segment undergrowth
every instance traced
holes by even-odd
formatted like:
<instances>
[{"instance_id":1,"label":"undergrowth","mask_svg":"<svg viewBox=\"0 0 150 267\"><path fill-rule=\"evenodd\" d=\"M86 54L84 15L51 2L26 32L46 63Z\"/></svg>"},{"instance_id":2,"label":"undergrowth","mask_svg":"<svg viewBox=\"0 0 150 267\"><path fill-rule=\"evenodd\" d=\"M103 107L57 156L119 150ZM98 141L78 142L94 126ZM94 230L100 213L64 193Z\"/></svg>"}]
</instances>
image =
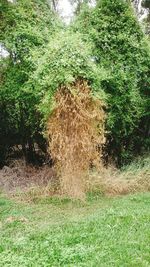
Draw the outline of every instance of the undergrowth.
<instances>
[{"instance_id":1,"label":"undergrowth","mask_svg":"<svg viewBox=\"0 0 150 267\"><path fill-rule=\"evenodd\" d=\"M122 195L139 192L146 192L150 191L150 157L148 156L142 159L141 158L137 160L130 165L125 167L125 168L120 170L113 167L112 165L107 168L101 167L101 170L99 172L91 170L85 184L85 196L84 201L90 197L95 197L111 195L111 196ZM41 182L36 181L33 185L28 187L23 190L20 187L20 190L5 192L10 196L17 199L22 201L33 202L45 201L47 199L54 199L58 199L59 201L63 201L66 199L70 200L72 199L71 195L70 197L62 191L59 184L59 180L54 178L49 180L47 180L46 184ZM46 173L48 177L48 168L46 168ZM42 176L39 174L37 178ZM45 174L45 169L43 174L42 170L43 175Z\"/></svg>"}]
</instances>

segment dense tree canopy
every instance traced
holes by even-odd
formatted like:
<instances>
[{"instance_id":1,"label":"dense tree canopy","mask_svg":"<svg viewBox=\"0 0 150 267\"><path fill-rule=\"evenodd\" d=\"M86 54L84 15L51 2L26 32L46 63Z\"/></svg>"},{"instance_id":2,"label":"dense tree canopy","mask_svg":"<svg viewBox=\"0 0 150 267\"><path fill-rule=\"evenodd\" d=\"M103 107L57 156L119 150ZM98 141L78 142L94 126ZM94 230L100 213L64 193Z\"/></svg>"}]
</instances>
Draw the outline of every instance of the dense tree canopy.
<instances>
[{"instance_id":1,"label":"dense tree canopy","mask_svg":"<svg viewBox=\"0 0 150 267\"><path fill-rule=\"evenodd\" d=\"M78 79L82 79L87 80L92 89L93 96L99 97L104 99L105 97L104 91L101 90L101 80L105 79L106 75L107 75L104 69L98 67L93 60L92 55L92 47L88 44L83 43L81 34L76 33L74 34L70 31L62 31L55 36L55 42L52 40L43 51L43 54L40 58L39 54L35 53L34 61L36 70L33 73L32 78L28 87L34 85L36 88L37 94L41 95L42 101L40 105L42 110L45 115L49 115L53 107L53 96L57 89L62 85L68 85L77 80Z\"/></svg>"},{"instance_id":2,"label":"dense tree canopy","mask_svg":"<svg viewBox=\"0 0 150 267\"><path fill-rule=\"evenodd\" d=\"M7 152L7 149L15 144L22 144L25 154L26 152L26 145L30 146L31 150L33 149L33 143L35 139L40 138L40 116L36 109L39 99L35 92L34 86L30 92L26 92L25 85L33 71L34 65L32 54L33 51L39 51L40 48L44 49L44 48L57 30L61 26L55 14L51 11L47 1L38 0L28 1L23 1L21 0L13 3L3 0L1 3L1 43L9 53L9 57L2 59L1 87L0 90L0 115L1 119L0 128L0 137L1 161L5 155L2 156L3 151Z\"/></svg>"},{"instance_id":3,"label":"dense tree canopy","mask_svg":"<svg viewBox=\"0 0 150 267\"><path fill-rule=\"evenodd\" d=\"M144 145L147 146L146 139L146 135L148 141L149 127L148 101L149 83L150 57L149 46L139 25L131 7L127 1L119 0L114 1L108 0L101 0L93 10L87 8L82 11L74 26L76 30L80 29L83 34L83 39L89 42L89 40L94 43L95 48L93 51L93 55L98 65L105 67L108 73L108 76L106 80L102 81L102 86L108 96L108 110L109 114L107 122L108 132L109 130L108 143L109 141L108 150L109 152L118 156L119 164L125 160L125 158L129 159L130 155L137 148L139 151Z\"/></svg>"}]
</instances>

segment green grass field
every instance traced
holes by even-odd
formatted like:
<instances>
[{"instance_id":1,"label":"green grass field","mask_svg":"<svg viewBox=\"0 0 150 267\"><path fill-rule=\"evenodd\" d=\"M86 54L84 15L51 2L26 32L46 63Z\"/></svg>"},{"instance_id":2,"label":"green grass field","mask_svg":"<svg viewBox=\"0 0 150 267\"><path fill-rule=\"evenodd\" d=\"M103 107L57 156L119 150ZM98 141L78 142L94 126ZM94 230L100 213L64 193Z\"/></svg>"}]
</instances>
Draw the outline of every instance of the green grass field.
<instances>
[{"instance_id":1,"label":"green grass field","mask_svg":"<svg viewBox=\"0 0 150 267\"><path fill-rule=\"evenodd\" d=\"M38 200L34 203L20 203L14 200L10 200L1 195L0 200L0 266L6 267L9 266L15 267L58 266L78 266L109 267L113 266L118 267L146 267L150 266L150 193L142 193L140 194L130 195L121 197L109 198L98 196L89 196L85 203L63 200L47 198L42 200Z\"/></svg>"}]
</instances>

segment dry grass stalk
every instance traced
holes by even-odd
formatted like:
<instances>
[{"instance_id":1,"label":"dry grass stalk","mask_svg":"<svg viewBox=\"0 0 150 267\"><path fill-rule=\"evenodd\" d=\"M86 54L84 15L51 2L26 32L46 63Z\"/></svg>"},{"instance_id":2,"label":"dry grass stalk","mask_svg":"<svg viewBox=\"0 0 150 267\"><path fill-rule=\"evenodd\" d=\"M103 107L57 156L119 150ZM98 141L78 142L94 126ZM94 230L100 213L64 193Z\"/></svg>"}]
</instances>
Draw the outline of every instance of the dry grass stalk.
<instances>
[{"instance_id":1,"label":"dry grass stalk","mask_svg":"<svg viewBox=\"0 0 150 267\"><path fill-rule=\"evenodd\" d=\"M85 187L85 179L88 174L90 164L98 166L100 159L100 150L101 146L104 142L104 123L105 117L103 109L103 105L101 101L92 97L90 88L86 81L78 80L69 86L61 86L57 91L55 96L56 106L47 123L47 131L49 143L49 150L51 155L55 162L55 165L59 174L62 192L72 197L79 198L84 197Z\"/></svg>"},{"instance_id":2,"label":"dry grass stalk","mask_svg":"<svg viewBox=\"0 0 150 267\"><path fill-rule=\"evenodd\" d=\"M121 171L110 166L106 169L107 168L102 167L99 173L97 172L92 172L86 184L86 190L87 192L94 191L99 191L106 195L116 196L117 195L122 195L139 192L146 192L150 191L150 169L148 164L147 166L141 167L134 170L130 169L124 170L126 171ZM135 167L136 169L136 164Z\"/></svg>"}]
</instances>

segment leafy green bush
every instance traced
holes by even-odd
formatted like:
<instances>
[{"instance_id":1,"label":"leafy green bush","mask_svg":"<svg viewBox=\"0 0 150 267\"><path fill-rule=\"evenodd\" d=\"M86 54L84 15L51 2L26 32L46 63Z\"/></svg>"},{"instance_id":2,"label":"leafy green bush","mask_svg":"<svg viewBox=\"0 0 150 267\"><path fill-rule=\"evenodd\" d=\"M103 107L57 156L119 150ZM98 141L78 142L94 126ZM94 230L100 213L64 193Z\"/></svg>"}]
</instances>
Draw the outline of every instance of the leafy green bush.
<instances>
[{"instance_id":1,"label":"leafy green bush","mask_svg":"<svg viewBox=\"0 0 150 267\"><path fill-rule=\"evenodd\" d=\"M7 151L12 146L16 144L21 144L23 148L26 157L26 147L28 146L32 153L34 149L33 145L34 141L38 142L42 140L40 121L40 116L36 106L39 102L39 96L37 96L33 85L31 92L26 90L26 85L34 69L34 60L32 56L32 51L38 50L42 47L46 46L49 41L61 25L55 14L50 9L46 1L40 0L25 1L21 0L14 3L11 3L5 0L2 0L0 5L1 9L1 17L2 19L0 28L1 32L0 38L3 45L9 53L8 59L1 59L2 69L0 91L0 116L1 120L0 131L0 143L1 151L5 151L0 158L3 159Z\"/></svg>"},{"instance_id":2,"label":"leafy green bush","mask_svg":"<svg viewBox=\"0 0 150 267\"><path fill-rule=\"evenodd\" d=\"M108 74L107 78L100 83L102 87L108 95L108 113L109 113L107 122L108 136L108 144L106 150L108 154L114 158L119 165L120 165L129 161L135 153L148 148L149 122L149 106L150 62L150 51L149 46L130 5L128 1L118 0L114 1L108 0L102 0L97 2L96 7L92 10L87 8L82 10L73 27L75 31L80 30L83 35L83 39L88 42L93 42L94 46L93 52L93 56L98 65L106 70Z\"/></svg>"},{"instance_id":3,"label":"leafy green bush","mask_svg":"<svg viewBox=\"0 0 150 267\"><path fill-rule=\"evenodd\" d=\"M42 100L40 104L40 108L44 116L48 117L55 104L53 98L55 92L62 85L69 85L77 79L84 79L88 81L92 89L93 97L99 97L104 99L105 95L100 87L101 81L106 77L106 73L103 68L98 68L93 61L91 54L91 46L86 44L82 40L81 35L77 33L73 34L69 31L63 31L56 35L54 40L51 41L43 51L43 56L40 57L36 52L34 55L34 61L36 69L32 76L32 79L28 85L28 89L34 83L37 93ZM41 52L38 53L41 54Z\"/></svg>"}]
</instances>

